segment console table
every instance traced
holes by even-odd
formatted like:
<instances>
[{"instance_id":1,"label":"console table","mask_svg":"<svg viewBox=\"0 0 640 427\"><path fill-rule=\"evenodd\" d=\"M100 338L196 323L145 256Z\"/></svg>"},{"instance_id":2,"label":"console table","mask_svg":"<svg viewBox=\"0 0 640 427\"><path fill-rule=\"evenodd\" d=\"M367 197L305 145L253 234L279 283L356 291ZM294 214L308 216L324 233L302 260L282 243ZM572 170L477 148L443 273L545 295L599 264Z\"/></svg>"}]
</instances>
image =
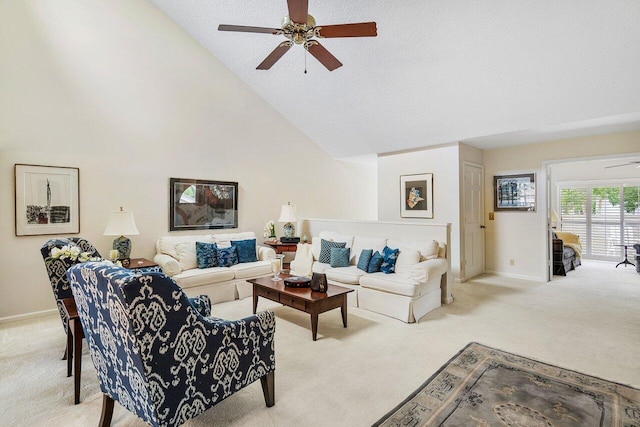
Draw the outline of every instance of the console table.
<instances>
[{"instance_id":1,"label":"console table","mask_svg":"<svg viewBox=\"0 0 640 427\"><path fill-rule=\"evenodd\" d=\"M264 241L263 244L272 247L276 252L276 254L281 254L285 252L297 252L297 243L283 243L279 241ZM289 268L289 263L284 263L282 268Z\"/></svg>"}]
</instances>

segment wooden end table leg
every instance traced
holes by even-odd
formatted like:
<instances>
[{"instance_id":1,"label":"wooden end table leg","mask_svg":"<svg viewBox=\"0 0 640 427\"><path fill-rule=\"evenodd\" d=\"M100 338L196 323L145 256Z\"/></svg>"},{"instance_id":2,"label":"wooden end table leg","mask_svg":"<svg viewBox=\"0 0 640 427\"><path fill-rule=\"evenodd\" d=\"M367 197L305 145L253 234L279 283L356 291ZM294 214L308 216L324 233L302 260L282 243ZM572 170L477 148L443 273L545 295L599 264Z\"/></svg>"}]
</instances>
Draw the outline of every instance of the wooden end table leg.
<instances>
[{"instance_id":1,"label":"wooden end table leg","mask_svg":"<svg viewBox=\"0 0 640 427\"><path fill-rule=\"evenodd\" d=\"M347 298L346 293L344 296L343 294L343 299L341 307L341 311L343 323L344 328L347 328Z\"/></svg>"},{"instance_id":2,"label":"wooden end table leg","mask_svg":"<svg viewBox=\"0 0 640 427\"><path fill-rule=\"evenodd\" d=\"M67 339L65 355L67 360L67 377L70 377L72 372L73 347L73 341L72 322L67 318Z\"/></svg>"},{"instance_id":3,"label":"wooden end table leg","mask_svg":"<svg viewBox=\"0 0 640 427\"><path fill-rule=\"evenodd\" d=\"M71 322L73 327L73 336L74 340L73 351L75 360L74 365L74 403L77 404L80 402L80 389L81 371L82 349L82 344L83 334L80 323L79 319L76 319Z\"/></svg>"}]
</instances>

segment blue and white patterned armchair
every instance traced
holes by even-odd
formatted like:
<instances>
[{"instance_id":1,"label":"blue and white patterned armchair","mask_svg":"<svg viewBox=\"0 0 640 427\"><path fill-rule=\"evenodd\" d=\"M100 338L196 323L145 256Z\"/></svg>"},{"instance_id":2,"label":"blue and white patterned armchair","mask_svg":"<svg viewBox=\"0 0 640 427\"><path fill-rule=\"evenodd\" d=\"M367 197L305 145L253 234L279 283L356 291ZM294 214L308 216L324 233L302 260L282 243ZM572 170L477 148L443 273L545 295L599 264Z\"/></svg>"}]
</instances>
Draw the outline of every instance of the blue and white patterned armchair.
<instances>
[{"instance_id":1,"label":"blue and white patterned armchair","mask_svg":"<svg viewBox=\"0 0 640 427\"><path fill-rule=\"evenodd\" d=\"M237 391L259 379L261 380L266 406L274 406L274 351L275 318L273 312L262 312L240 320L234 321L203 317L188 301L181 288L169 277L161 273L135 273L107 262L90 262L73 266L67 273L104 397L100 425L110 425L114 400L153 426L177 426L196 416Z\"/></svg>"}]
</instances>

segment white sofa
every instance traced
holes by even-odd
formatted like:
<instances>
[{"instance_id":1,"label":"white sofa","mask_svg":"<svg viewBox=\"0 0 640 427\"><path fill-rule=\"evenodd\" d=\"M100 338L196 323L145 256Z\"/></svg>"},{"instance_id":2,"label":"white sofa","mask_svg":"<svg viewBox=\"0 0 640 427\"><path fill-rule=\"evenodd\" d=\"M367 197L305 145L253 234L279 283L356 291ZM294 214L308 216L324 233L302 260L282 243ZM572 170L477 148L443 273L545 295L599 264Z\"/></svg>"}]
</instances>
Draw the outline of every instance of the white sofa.
<instances>
[{"instance_id":1,"label":"white sofa","mask_svg":"<svg viewBox=\"0 0 640 427\"><path fill-rule=\"evenodd\" d=\"M216 243L218 247L230 247L232 241L255 239L255 233L251 232L236 233L197 235L169 236L162 237L156 243L156 254L153 259L162 269L164 273L171 277L190 295L194 293L206 293L210 298L212 303L222 302L250 296L252 292L252 286L245 280L271 275L271 264L269 259L276 255L273 248L257 245L256 252L258 261L254 262L239 263L230 267L215 267L199 269L197 265L195 241L211 243Z\"/></svg>"},{"instance_id":2,"label":"white sofa","mask_svg":"<svg viewBox=\"0 0 640 427\"><path fill-rule=\"evenodd\" d=\"M356 291L348 294L349 305L383 314L408 323L419 321L425 314L441 305L441 284L446 282L448 266L445 243L431 239L419 240L399 240L388 238L356 236L327 231L323 231L313 237L311 251L313 255L312 272L325 273L329 283L349 288ZM385 246L399 250L395 273L387 274L382 272L368 273L356 267L363 248L381 252ZM350 265L346 267L333 267L329 264L319 262L321 239L337 242L346 242L346 247L350 249ZM296 259L291 264L291 270L296 271Z\"/></svg>"}]
</instances>

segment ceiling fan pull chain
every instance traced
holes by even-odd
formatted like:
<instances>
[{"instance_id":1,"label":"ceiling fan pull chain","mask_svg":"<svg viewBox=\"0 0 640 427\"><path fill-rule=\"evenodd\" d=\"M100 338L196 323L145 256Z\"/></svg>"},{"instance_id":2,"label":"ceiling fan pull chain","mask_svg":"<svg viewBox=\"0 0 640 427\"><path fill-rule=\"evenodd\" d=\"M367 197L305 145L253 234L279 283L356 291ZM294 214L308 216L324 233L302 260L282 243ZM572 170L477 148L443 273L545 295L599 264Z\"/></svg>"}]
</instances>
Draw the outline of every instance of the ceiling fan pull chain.
<instances>
[{"instance_id":1,"label":"ceiling fan pull chain","mask_svg":"<svg viewBox=\"0 0 640 427\"><path fill-rule=\"evenodd\" d=\"M304 74L307 74L307 49L304 49Z\"/></svg>"}]
</instances>

